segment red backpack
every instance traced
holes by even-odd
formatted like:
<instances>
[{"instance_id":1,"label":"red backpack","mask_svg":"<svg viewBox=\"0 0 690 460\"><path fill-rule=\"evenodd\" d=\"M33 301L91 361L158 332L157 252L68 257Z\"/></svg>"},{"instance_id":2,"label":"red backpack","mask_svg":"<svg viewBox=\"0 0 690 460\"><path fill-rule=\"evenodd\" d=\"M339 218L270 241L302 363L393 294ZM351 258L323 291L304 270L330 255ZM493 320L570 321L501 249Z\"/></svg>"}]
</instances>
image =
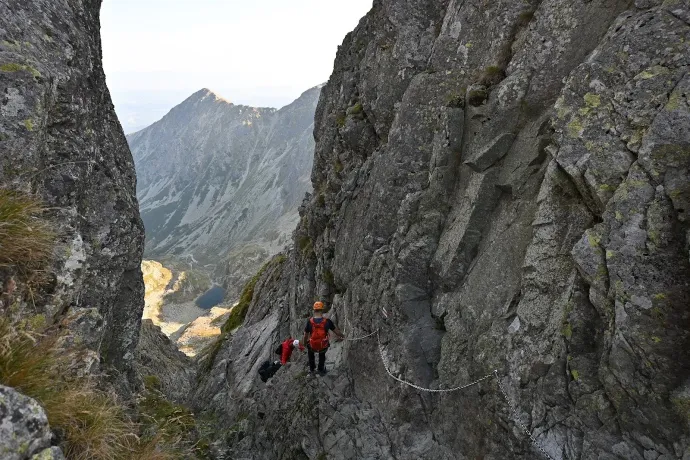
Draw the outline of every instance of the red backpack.
<instances>
[{"instance_id":1,"label":"red backpack","mask_svg":"<svg viewBox=\"0 0 690 460\"><path fill-rule=\"evenodd\" d=\"M328 321L326 318L323 318L321 322L317 323L312 316L310 319L311 329L312 329L311 334L309 341L309 345L313 351L318 352L328 348L329 345L328 332L326 328Z\"/></svg>"}]
</instances>

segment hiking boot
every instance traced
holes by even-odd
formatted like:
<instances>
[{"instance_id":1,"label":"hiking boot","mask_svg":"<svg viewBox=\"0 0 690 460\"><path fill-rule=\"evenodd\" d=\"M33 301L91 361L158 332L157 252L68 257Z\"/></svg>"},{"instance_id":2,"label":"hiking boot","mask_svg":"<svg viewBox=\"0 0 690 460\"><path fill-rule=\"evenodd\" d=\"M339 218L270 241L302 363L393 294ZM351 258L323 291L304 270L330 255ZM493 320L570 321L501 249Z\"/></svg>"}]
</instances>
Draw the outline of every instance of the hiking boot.
<instances>
[{"instance_id":1,"label":"hiking boot","mask_svg":"<svg viewBox=\"0 0 690 460\"><path fill-rule=\"evenodd\" d=\"M321 370L319 370L318 373L320 376L324 376L326 375L328 371L325 369Z\"/></svg>"}]
</instances>

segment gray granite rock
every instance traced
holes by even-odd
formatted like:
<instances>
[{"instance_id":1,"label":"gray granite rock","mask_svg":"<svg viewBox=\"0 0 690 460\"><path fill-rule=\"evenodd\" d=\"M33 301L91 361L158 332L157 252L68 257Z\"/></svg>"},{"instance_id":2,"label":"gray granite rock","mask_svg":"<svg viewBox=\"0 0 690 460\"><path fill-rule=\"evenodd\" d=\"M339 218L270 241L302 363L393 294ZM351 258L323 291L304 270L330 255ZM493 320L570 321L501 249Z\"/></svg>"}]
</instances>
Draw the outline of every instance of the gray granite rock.
<instances>
[{"instance_id":1,"label":"gray granite rock","mask_svg":"<svg viewBox=\"0 0 690 460\"><path fill-rule=\"evenodd\" d=\"M137 373L146 380L151 380L154 384L169 400L179 403L188 402L195 380L195 367L191 359L179 350L175 345L150 319L142 320L140 338L137 349L136 362Z\"/></svg>"},{"instance_id":2,"label":"gray granite rock","mask_svg":"<svg viewBox=\"0 0 690 460\"><path fill-rule=\"evenodd\" d=\"M53 279L44 288L36 305L22 305L20 315L44 314L49 323L62 321L78 341L100 353L105 370L125 388L135 381L133 363L143 307L143 282L140 267L143 244L143 228L135 195L135 172L131 154L113 108L102 68L99 18L101 1L13 1L0 1L0 182L2 186L38 194L49 209L48 218L55 222L59 240L54 252ZM89 320L63 321L67 317Z\"/></svg>"},{"instance_id":3,"label":"gray granite rock","mask_svg":"<svg viewBox=\"0 0 690 460\"><path fill-rule=\"evenodd\" d=\"M331 78L322 91L315 118L314 191L303 202L292 249L271 264L257 281L243 326L228 333L203 363L190 402L215 423L214 458L262 458L533 459L546 455L554 459L681 459L689 456L688 391L690 277L688 208L690 107L687 103L690 31L690 4L681 0L582 2L559 0L519 2L379 0L340 47ZM329 348L326 377L307 376L304 355L298 354L265 385L255 371L287 335L300 336L315 299L325 300L331 317L350 339ZM12 122L0 125L12 144L32 135L22 111L34 94L8 84L2 108ZM100 304L106 350L121 350L132 335L115 327L126 312L114 313ZM91 254L89 232L74 238L67 267L79 267ZM55 94L39 83L48 70L23 61L12 75ZM433 393L400 383L401 379L432 390L460 386L496 374L457 392ZM87 311L76 315L79 331L99 330ZM69 270L64 277L88 287L81 270ZM33 9L12 8L27 15L52 6L36 1ZM92 225L100 225L101 208L84 214ZM119 353L105 358L126 367ZM118 253L115 275L127 258ZM44 139L65 128L54 124ZM32 157L15 153L19 166ZM123 239L108 251L124 249ZM91 55L71 52L72 60Z\"/></svg>"},{"instance_id":4,"label":"gray granite rock","mask_svg":"<svg viewBox=\"0 0 690 460\"><path fill-rule=\"evenodd\" d=\"M64 459L59 448L50 448L51 434L46 415L41 406L34 400L8 387L0 385L0 458L5 460L46 459L52 458L59 459ZM54 452L49 457L45 452Z\"/></svg>"},{"instance_id":5,"label":"gray granite rock","mask_svg":"<svg viewBox=\"0 0 690 460\"><path fill-rule=\"evenodd\" d=\"M218 457L247 458L259 451L263 458L456 458L533 459L548 454L552 459L683 458L690 443L686 399L690 301L687 209L688 181L686 78L690 56L687 2L575 2L560 0L513 2L379 0L343 43L316 112L316 150L312 180L317 193L304 202L294 244L279 275L264 276L257 286L246 323L224 344L196 396L198 410L213 412L228 431L241 421L241 431L216 444ZM304 374L303 359L280 371L266 387L257 380L253 367L282 336L300 334L313 300L324 299L337 323L353 339L379 330L383 358L376 337L334 345L328 353L329 375L312 380ZM465 384L497 370L514 413L491 378L459 392L436 394L419 391L392 380L381 360L394 376L428 388L446 388ZM526 436L518 421L533 435L536 445ZM336 173L331 166L336 159L344 166Z\"/></svg>"}]
</instances>

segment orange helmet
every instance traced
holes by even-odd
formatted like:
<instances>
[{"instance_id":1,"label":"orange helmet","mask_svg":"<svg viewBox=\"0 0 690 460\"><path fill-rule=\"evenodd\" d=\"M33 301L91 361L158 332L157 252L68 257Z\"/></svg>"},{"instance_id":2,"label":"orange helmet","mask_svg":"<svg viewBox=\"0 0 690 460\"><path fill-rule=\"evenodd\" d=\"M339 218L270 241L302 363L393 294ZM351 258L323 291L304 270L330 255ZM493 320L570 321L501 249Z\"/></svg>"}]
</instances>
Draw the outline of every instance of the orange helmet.
<instances>
[{"instance_id":1,"label":"orange helmet","mask_svg":"<svg viewBox=\"0 0 690 460\"><path fill-rule=\"evenodd\" d=\"M318 301L314 303L313 308L315 310L323 310L324 308L324 303L320 301Z\"/></svg>"}]
</instances>

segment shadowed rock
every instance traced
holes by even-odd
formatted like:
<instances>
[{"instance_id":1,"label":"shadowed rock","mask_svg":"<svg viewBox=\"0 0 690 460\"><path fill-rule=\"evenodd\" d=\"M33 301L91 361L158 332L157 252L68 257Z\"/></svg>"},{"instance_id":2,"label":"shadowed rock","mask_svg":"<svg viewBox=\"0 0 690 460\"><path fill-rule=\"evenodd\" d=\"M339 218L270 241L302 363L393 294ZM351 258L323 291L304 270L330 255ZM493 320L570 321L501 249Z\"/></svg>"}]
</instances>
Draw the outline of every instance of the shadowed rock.
<instances>
[{"instance_id":1,"label":"shadowed rock","mask_svg":"<svg viewBox=\"0 0 690 460\"><path fill-rule=\"evenodd\" d=\"M489 145L477 153L470 159L464 162L476 172L482 172L494 164L506 155L516 137L511 133L505 133L493 139Z\"/></svg>"}]
</instances>

